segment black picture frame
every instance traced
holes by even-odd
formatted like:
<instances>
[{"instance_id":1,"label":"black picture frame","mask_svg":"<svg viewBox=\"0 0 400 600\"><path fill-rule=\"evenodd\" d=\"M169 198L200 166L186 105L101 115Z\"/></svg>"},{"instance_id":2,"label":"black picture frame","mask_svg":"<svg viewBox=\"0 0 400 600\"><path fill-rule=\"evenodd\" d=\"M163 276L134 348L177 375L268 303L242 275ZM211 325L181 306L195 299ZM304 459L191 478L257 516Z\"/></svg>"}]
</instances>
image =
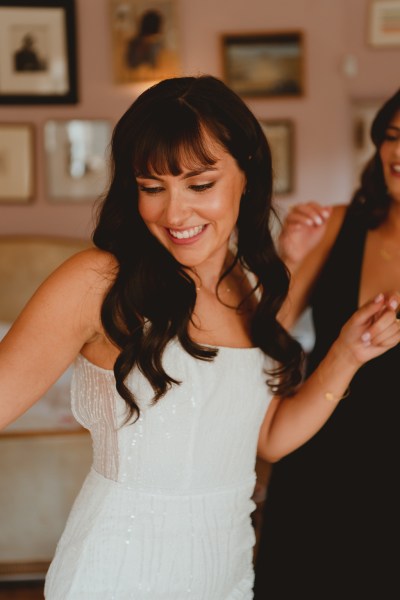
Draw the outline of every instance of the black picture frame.
<instances>
[{"instance_id":1,"label":"black picture frame","mask_svg":"<svg viewBox=\"0 0 400 600\"><path fill-rule=\"evenodd\" d=\"M25 104L74 104L78 102L76 33L75 18L75 0L0 0L0 104L18 105Z\"/></svg>"}]
</instances>

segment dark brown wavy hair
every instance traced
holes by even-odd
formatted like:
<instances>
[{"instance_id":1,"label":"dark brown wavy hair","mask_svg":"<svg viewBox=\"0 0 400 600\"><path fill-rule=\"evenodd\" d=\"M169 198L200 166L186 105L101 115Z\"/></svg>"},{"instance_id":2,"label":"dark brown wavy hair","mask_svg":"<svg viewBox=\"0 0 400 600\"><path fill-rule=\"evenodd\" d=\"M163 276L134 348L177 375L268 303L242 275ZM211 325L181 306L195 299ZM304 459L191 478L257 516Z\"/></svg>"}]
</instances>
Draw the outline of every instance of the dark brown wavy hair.
<instances>
[{"instance_id":1,"label":"dark brown wavy hair","mask_svg":"<svg viewBox=\"0 0 400 600\"><path fill-rule=\"evenodd\" d=\"M204 131L233 156L247 179L246 192L242 198L237 225L237 249L234 264L239 263L255 275L256 281L253 291L260 290L260 299L252 321L251 334L252 342L279 363L279 367L269 373L268 384L274 393L290 396L302 378L302 348L278 323L276 316L288 292L289 282L288 271L277 254L270 232L272 185L271 152L259 123L243 101L221 81L211 76L169 78L149 88L134 101L115 127L112 140L112 176L110 185L100 207L93 239L96 246L113 254L120 265L116 277L104 300L102 308L102 322L109 339L121 349L114 367L117 390L128 404L130 416L140 414L138 399L126 385L126 379L133 367L137 367L149 381L154 391L154 402L158 401L176 381L164 370L162 361L163 353L169 341L176 337L184 350L197 359L213 360L219 349L197 344L187 333L196 302L196 287L189 274L148 230L138 211L138 194L135 173L180 174L184 165L211 165L216 162L205 142Z\"/></svg>"},{"instance_id":2,"label":"dark brown wavy hair","mask_svg":"<svg viewBox=\"0 0 400 600\"><path fill-rule=\"evenodd\" d=\"M368 161L361 174L360 186L355 192L351 201L351 209L356 211L358 216L365 222L368 228L373 229L379 226L387 217L390 205L392 200L388 193L384 177L383 169L379 151L382 144L386 137L386 131L391 121L397 112L400 111L400 88L396 93L389 98L378 111L372 123L370 134L376 150L372 158Z\"/></svg>"}]
</instances>

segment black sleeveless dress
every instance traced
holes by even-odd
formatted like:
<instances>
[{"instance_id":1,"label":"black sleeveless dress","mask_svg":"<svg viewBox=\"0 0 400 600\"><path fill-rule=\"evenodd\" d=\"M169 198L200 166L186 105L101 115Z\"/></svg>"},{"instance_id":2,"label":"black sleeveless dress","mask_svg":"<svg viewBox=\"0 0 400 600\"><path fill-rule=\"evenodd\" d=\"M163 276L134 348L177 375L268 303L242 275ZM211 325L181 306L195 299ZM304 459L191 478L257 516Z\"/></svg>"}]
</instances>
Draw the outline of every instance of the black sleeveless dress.
<instances>
[{"instance_id":1,"label":"black sleeveless dress","mask_svg":"<svg viewBox=\"0 0 400 600\"><path fill-rule=\"evenodd\" d=\"M350 395L342 400L329 421L309 442L274 465L265 503L262 533L256 563L255 600L329 600L400 599L400 535L399 526L400 504L399 482L400 438L400 344L383 355L363 366L351 382ZM311 303L317 343L309 356L308 372L312 372L324 356L345 322L357 308L364 247L367 229L351 207L349 208L341 230L314 290Z\"/></svg>"}]
</instances>

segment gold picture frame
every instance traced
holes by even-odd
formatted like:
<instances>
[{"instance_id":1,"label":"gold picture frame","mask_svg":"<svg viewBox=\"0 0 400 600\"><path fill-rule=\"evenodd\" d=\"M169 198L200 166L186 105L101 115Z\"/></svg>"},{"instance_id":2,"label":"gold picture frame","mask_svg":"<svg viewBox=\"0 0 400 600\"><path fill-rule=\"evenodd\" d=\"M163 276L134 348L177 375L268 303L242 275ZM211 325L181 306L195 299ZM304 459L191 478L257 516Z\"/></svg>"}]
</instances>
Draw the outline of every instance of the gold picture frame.
<instances>
[{"instance_id":1,"label":"gold picture frame","mask_svg":"<svg viewBox=\"0 0 400 600\"><path fill-rule=\"evenodd\" d=\"M34 194L35 182L34 159L34 128L32 124L28 123L0 123L0 203L19 204L25 204L32 201Z\"/></svg>"},{"instance_id":2,"label":"gold picture frame","mask_svg":"<svg viewBox=\"0 0 400 600\"><path fill-rule=\"evenodd\" d=\"M45 122L44 129L44 145L46 161L46 178L47 196L50 202L55 203L67 202L72 203L80 203L92 201L102 195L106 188L109 178L109 154L112 132L112 122L107 119L52 119Z\"/></svg>"},{"instance_id":3,"label":"gold picture frame","mask_svg":"<svg viewBox=\"0 0 400 600\"><path fill-rule=\"evenodd\" d=\"M370 2L368 24L369 28L368 35L368 41L371 46L385 48L400 46L400 0L374 0Z\"/></svg>"},{"instance_id":4,"label":"gold picture frame","mask_svg":"<svg viewBox=\"0 0 400 600\"><path fill-rule=\"evenodd\" d=\"M271 150L273 174L273 189L274 195L279 196L291 193L294 189L294 123L289 119L259 119L260 124L267 138Z\"/></svg>"},{"instance_id":5,"label":"gold picture frame","mask_svg":"<svg viewBox=\"0 0 400 600\"><path fill-rule=\"evenodd\" d=\"M223 78L227 85L242 97L257 98L275 98L279 97L294 98L302 96L305 88L304 77L304 37L301 31L287 31L285 32L234 33L221 34L221 40L222 66Z\"/></svg>"},{"instance_id":6,"label":"gold picture frame","mask_svg":"<svg viewBox=\"0 0 400 600\"><path fill-rule=\"evenodd\" d=\"M125 84L156 81L179 75L180 70L179 41L176 0L110 0L114 79L117 84Z\"/></svg>"}]
</instances>

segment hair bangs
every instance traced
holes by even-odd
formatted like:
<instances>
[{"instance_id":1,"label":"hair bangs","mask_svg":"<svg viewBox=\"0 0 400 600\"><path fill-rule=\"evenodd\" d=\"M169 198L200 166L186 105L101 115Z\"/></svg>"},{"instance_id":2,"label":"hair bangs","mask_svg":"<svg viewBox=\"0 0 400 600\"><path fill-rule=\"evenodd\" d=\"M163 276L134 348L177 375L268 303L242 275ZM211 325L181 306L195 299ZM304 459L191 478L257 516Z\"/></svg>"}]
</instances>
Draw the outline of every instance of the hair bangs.
<instances>
[{"instance_id":1,"label":"hair bangs","mask_svg":"<svg viewBox=\"0 0 400 600\"><path fill-rule=\"evenodd\" d=\"M207 128L203 126L198 117L188 106L181 105L169 114L164 111L160 114L160 118L153 121L150 128L146 123L145 133L137 143L133 158L134 173L141 176L154 174L161 175L171 175L176 176L182 174L183 170L194 170L215 164L217 160L215 153L215 146L219 144L218 140L210 144L210 138L214 140L214 135L207 132Z\"/></svg>"}]
</instances>

